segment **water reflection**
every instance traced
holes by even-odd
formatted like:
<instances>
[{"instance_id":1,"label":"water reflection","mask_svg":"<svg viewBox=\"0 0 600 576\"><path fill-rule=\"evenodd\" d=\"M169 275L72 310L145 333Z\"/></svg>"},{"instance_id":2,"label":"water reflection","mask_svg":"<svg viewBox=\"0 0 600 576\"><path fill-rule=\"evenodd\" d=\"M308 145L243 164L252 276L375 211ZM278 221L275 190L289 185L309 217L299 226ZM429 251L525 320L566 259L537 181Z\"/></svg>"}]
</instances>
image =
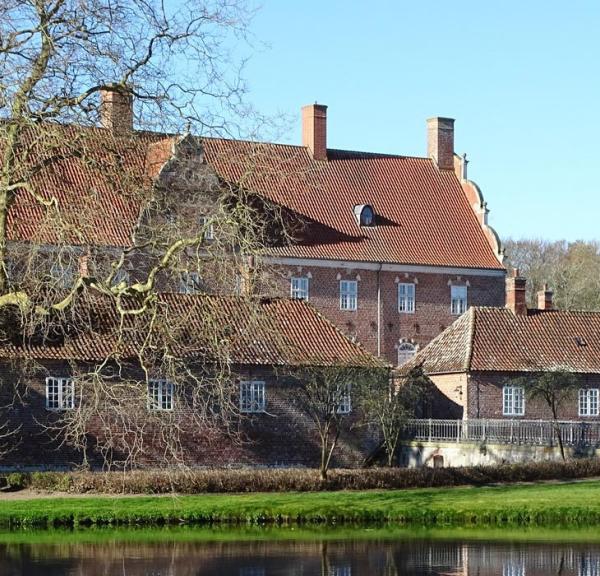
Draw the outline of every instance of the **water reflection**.
<instances>
[{"instance_id":1,"label":"water reflection","mask_svg":"<svg viewBox=\"0 0 600 576\"><path fill-rule=\"evenodd\" d=\"M600 576L600 544L514 543L474 542L422 540L296 541L193 542L161 541L156 543L111 541L95 543L60 543L59 534L56 543L29 544L25 543L0 544L0 576L34 575L139 576L214 576L363 576L545 576L551 574L566 576Z\"/></svg>"}]
</instances>

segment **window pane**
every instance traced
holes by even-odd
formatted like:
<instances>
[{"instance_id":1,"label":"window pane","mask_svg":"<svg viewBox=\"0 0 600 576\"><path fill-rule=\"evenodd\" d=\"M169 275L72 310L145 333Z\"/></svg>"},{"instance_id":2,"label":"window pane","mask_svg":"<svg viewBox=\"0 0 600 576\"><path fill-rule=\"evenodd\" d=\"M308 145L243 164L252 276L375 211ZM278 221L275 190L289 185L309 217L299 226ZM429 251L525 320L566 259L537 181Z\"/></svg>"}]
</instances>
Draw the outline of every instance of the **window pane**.
<instances>
[{"instance_id":1,"label":"window pane","mask_svg":"<svg viewBox=\"0 0 600 576\"><path fill-rule=\"evenodd\" d=\"M340 389L338 388L336 391L337 403L336 412L340 414L348 414L352 411L351 394L351 385L349 384Z\"/></svg>"},{"instance_id":2,"label":"window pane","mask_svg":"<svg viewBox=\"0 0 600 576\"><path fill-rule=\"evenodd\" d=\"M503 415L512 415L517 416L524 415L524 405L525 401L524 396L524 390L522 387L506 386L503 389Z\"/></svg>"},{"instance_id":3,"label":"window pane","mask_svg":"<svg viewBox=\"0 0 600 576\"><path fill-rule=\"evenodd\" d=\"M398 365L400 366L404 364L412 359L416 352L416 348L413 344L409 343L404 343L399 346L398 351Z\"/></svg>"},{"instance_id":4,"label":"window pane","mask_svg":"<svg viewBox=\"0 0 600 576\"><path fill-rule=\"evenodd\" d=\"M308 278L304 277L292 277L291 280L291 297L295 299L308 299Z\"/></svg>"},{"instance_id":5,"label":"window pane","mask_svg":"<svg viewBox=\"0 0 600 576\"><path fill-rule=\"evenodd\" d=\"M174 384L165 380L150 380L148 383L148 408L151 410L172 410L174 405Z\"/></svg>"},{"instance_id":6,"label":"window pane","mask_svg":"<svg viewBox=\"0 0 600 576\"><path fill-rule=\"evenodd\" d=\"M70 409L74 408L74 381L70 378L64 378L48 377L46 380L46 405L47 409L58 410Z\"/></svg>"},{"instance_id":7,"label":"window pane","mask_svg":"<svg viewBox=\"0 0 600 576\"><path fill-rule=\"evenodd\" d=\"M457 315L463 314L467 309L467 286L461 285L459 286L451 286L451 313Z\"/></svg>"},{"instance_id":8,"label":"window pane","mask_svg":"<svg viewBox=\"0 0 600 576\"><path fill-rule=\"evenodd\" d=\"M399 283L398 286L398 308L399 312L406 313L413 313L415 309L415 285L412 283Z\"/></svg>"},{"instance_id":9,"label":"window pane","mask_svg":"<svg viewBox=\"0 0 600 576\"><path fill-rule=\"evenodd\" d=\"M357 310L357 281L340 281L340 309L345 310Z\"/></svg>"},{"instance_id":10,"label":"window pane","mask_svg":"<svg viewBox=\"0 0 600 576\"><path fill-rule=\"evenodd\" d=\"M242 381L240 384L240 411L246 413L262 412L266 409L265 381Z\"/></svg>"}]
</instances>

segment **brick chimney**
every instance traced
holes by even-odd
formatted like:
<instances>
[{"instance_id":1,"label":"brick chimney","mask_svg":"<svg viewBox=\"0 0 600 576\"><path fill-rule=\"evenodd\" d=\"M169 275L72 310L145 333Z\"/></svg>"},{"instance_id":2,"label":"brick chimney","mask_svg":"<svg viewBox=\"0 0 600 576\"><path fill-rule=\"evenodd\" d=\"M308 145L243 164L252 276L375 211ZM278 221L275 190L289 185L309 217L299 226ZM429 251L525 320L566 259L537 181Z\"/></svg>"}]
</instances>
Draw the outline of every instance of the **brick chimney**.
<instances>
[{"instance_id":1,"label":"brick chimney","mask_svg":"<svg viewBox=\"0 0 600 576\"><path fill-rule=\"evenodd\" d=\"M125 133L133 131L133 96L126 88L118 87L100 90L100 95L101 100L100 109L100 116L101 126L111 130L116 133Z\"/></svg>"},{"instance_id":2,"label":"brick chimney","mask_svg":"<svg viewBox=\"0 0 600 576\"><path fill-rule=\"evenodd\" d=\"M439 117L434 117L427 120L428 157L433 159L436 163L439 169L446 170L454 170L454 119Z\"/></svg>"},{"instance_id":3,"label":"brick chimney","mask_svg":"<svg viewBox=\"0 0 600 576\"><path fill-rule=\"evenodd\" d=\"M327 160L327 106L321 105L315 104L302 107L302 145L308 148L314 160Z\"/></svg>"},{"instance_id":4,"label":"brick chimney","mask_svg":"<svg viewBox=\"0 0 600 576\"><path fill-rule=\"evenodd\" d=\"M545 284L542 290L537 293L538 309L543 310L553 310L553 291L549 289L548 284Z\"/></svg>"},{"instance_id":5,"label":"brick chimney","mask_svg":"<svg viewBox=\"0 0 600 576\"><path fill-rule=\"evenodd\" d=\"M506 278L506 306L516 315L527 315L526 294L526 278L519 276L519 269L513 269L511 275Z\"/></svg>"}]
</instances>

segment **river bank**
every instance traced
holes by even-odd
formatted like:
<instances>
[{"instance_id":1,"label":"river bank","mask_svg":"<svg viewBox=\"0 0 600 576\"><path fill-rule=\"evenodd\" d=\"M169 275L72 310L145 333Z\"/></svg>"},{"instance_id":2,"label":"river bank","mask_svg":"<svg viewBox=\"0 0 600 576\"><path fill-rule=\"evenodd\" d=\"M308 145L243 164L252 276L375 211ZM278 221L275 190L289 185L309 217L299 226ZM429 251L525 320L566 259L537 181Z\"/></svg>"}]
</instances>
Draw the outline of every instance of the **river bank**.
<instances>
[{"instance_id":1,"label":"river bank","mask_svg":"<svg viewBox=\"0 0 600 576\"><path fill-rule=\"evenodd\" d=\"M160 496L94 496L61 498L58 494L49 498L21 499L0 499L0 526L9 528L21 526L53 527L100 526L158 526L168 524L212 525L219 524L227 525L296 524L300 525L381 524L386 523L421 526L600 526L600 480L505 486L394 490L348 491L317 493L274 493L175 495L170 497Z\"/></svg>"}]
</instances>

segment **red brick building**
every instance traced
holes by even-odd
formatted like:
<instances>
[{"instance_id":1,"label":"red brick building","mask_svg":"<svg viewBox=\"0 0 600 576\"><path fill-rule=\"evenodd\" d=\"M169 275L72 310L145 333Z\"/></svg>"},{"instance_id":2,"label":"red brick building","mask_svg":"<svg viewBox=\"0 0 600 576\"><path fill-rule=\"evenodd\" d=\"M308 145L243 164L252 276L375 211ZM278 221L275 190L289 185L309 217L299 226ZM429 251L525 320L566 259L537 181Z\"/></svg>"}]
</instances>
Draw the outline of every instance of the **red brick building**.
<instances>
[{"instance_id":1,"label":"red brick building","mask_svg":"<svg viewBox=\"0 0 600 576\"><path fill-rule=\"evenodd\" d=\"M446 328L470 306L504 306L504 269L499 239L487 223L487 208L479 188L466 177L466 159L454 153L454 119L432 118L427 121L428 157L410 157L331 149L327 147L327 107L315 104L302 108L302 146L251 143L229 140L202 140L207 161L225 181L241 181L288 211L300 225L292 242L273 249L265 259L277 268L276 285L281 295L307 299L350 336L354 337L373 353L395 364L402 363Z\"/></svg>"},{"instance_id":2,"label":"red brick building","mask_svg":"<svg viewBox=\"0 0 600 576\"><path fill-rule=\"evenodd\" d=\"M160 311L153 323L169 322L169 332L163 339L157 330L145 345L162 357L158 365L144 358L145 371L141 369L140 342L149 336L130 318L124 328L113 307L100 302L92 308L97 317L91 328L30 343L20 339L0 345L0 397L3 409L0 415L1 433L14 432L0 440L0 469L70 468L84 464L96 468L131 466L162 466L176 463L194 466L314 466L319 464L320 448L317 430L298 398L299 371L334 366L356 369L381 370L385 378L388 368L358 345L352 342L307 302L284 299L250 300L246 298L166 294L161 296ZM347 425L342 431L334 460L335 465L358 466L374 448L374 437L364 428L350 430L356 414L351 389L341 394L339 411ZM222 412L230 401L233 405L228 421L200 419L195 414L202 409L205 394L219 390L215 403ZM160 371L167 367L164 356L180 359L176 373ZM206 344L216 338L220 343L216 359L214 346ZM215 385L219 370L223 383ZM8 441L13 448L4 454ZM128 407L124 410L117 409L121 403ZM85 458L81 442L86 444Z\"/></svg>"},{"instance_id":3,"label":"red brick building","mask_svg":"<svg viewBox=\"0 0 600 576\"><path fill-rule=\"evenodd\" d=\"M368 351L400 365L441 332L470 306L504 306L504 269L499 239L487 223L487 208L478 186L466 178L467 161L454 152L454 120L446 118L430 118L427 123L428 148L426 157L411 157L330 149L327 145L327 107L315 104L302 108L302 146L296 146L140 132L134 130L131 97L107 92L103 102L102 128L55 127L68 132L55 139L71 142L63 160L32 176L31 185L45 198L56 198L64 225L57 229L46 223L46 208L26 193L19 194L9 213L8 231L11 243L34 242L49 245L68 242L83 255L107 249L117 254L127 247L138 221L140 199L132 190L160 184L169 194L176 185L174 172L183 170L208 191L219 183L250 190L281 209L292 227L292 237L271 246L262 259L272 270L272 281L261 293L308 300L348 335L363 344ZM122 268L133 280L144 265L139 259ZM86 159L79 158L77 146L86 147ZM207 215L189 214L191 224ZM210 290L210 279L201 279L202 289ZM183 155L187 157L184 169L176 162ZM80 216L85 213L87 219L83 227ZM71 228L78 233L66 238ZM231 279L232 292L237 282Z\"/></svg>"},{"instance_id":4,"label":"red brick building","mask_svg":"<svg viewBox=\"0 0 600 576\"><path fill-rule=\"evenodd\" d=\"M600 420L600 349L598 343L600 332L600 313L592 312L555 310L552 306L552 292L546 289L538 294L538 309L527 309L525 297L526 280L516 274L507 279L507 304L505 308L472 307L426 347L407 366L421 365L440 391L442 403L438 401L436 417L445 418L508 420L551 420L552 416L549 406L541 399L530 400L521 382L545 372L559 370L574 373L580 382L580 387L571 398L559 405L558 418L562 420L591 422Z\"/></svg>"}]
</instances>

